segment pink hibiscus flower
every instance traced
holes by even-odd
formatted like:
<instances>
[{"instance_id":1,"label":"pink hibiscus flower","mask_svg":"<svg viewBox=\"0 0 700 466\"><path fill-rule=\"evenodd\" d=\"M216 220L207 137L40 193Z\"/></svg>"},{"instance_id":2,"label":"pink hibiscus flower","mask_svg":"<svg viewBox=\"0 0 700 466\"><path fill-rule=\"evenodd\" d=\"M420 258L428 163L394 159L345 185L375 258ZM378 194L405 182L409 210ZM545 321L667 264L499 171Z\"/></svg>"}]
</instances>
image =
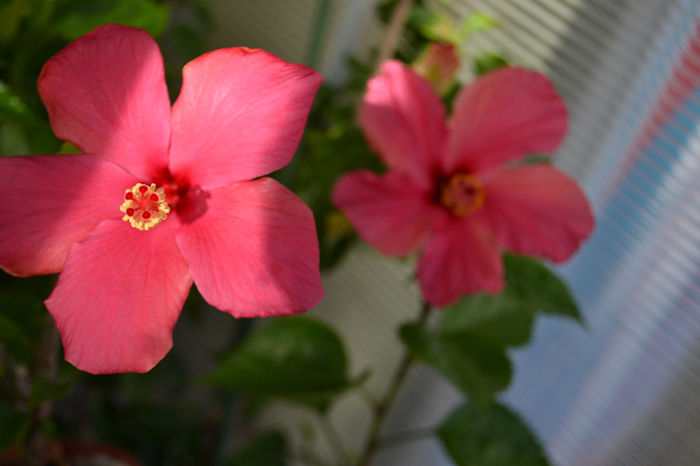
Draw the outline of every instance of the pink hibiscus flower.
<instances>
[{"instance_id":1,"label":"pink hibiscus flower","mask_svg":"<svg viewBox=\"0 0 700 466\"><path fill-rule=\"evenodd\" d=\"M451 304L464 294L480 292L497 293L504 287L501 247L523 254L536 255L558 262L568 259L593 229L594 220L586 198L574 180L552 166L519 164L527 153L550 153L560 144L568 127L565 104L545 77L537 73L514 67L507 67L482 76L458 93L449 125L445 123L445 110L441 101L426 81L396 60L383 63L380 75L370 80L360 111L360 123L368 141L390 169L384 176L365 171L351 172L340 179L333 193L334 204L346 213L362 238L386 255L402 256L423 247L417 268L417 276L425 299L435 307Z\"/></svg>"},{"instance_id":2,"label":"pink hibiscus flower","mask_svg":"<svg viewBox=\"0 0 700 466\"><path fill-rule=\"evenodd\" d=\"M0 158L0 267L17 277L60 272L57 284L46 304L60 331L67 361L90 373L145 372L152 368L172 347L172 331L193 280L204 298L212 305L239 318L297 313L316 305L322 299L317 238L311 211L292 193L271 178L257 178L287 165L296 149L321 78L317 72L305 66L287 63L264 51L239 48L215 50L185 65L182 90L172 109L166 88L162 56L155 41L143 30L108 24L74 41L47 62L37 83L55 135L78 146L85 154Z\"/></svg>"}]
</instances>

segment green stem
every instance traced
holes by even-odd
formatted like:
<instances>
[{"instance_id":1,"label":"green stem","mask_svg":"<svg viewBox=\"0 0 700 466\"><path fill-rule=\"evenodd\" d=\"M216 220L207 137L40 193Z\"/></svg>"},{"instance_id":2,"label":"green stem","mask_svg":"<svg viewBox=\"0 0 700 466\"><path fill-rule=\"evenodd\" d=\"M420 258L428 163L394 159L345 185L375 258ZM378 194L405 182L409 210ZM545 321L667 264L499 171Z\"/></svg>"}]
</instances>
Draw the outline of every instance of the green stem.
<instances>
[{"instance_id":1,"label":"green stem","mask_svg":"<svg viewBox=\"0 0 700 466\"><path fill-rule=\"evenodd\" d=\"M412 362L411 352L405 347L400 362L392 378L388 389L383 398L379 401L375 407L371 426L367 441L356 466L368 466L372 456L378 447L379 443L379 435L389 410L394 402L405 379ZM430 310L430 305L424 302L419 316L415 323L422 326L426 323Z\"/></svg>"}]
</instances>

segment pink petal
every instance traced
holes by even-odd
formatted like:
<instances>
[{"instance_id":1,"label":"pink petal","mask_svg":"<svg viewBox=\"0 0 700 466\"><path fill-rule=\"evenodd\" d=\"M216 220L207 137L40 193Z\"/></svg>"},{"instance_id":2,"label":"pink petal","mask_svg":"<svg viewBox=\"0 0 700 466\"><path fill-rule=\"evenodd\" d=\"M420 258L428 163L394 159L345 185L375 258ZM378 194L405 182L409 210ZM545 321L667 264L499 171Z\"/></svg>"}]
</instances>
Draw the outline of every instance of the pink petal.
<instances>
[{"instance_id":1,"label":"pink petal","mask_svg":"<svg viewBox=\"0 0 700 466\"><path fill-rule=\"evenodd\" d=\"M366 138L390 169L409 174L426 186L431 183L431 170L436 167L443 156L447 137L444 106L427 81L417 75L414 71L397 61L386 61L382 66L380 75L370 80L360 110L359 119Z\"/></svg>"},{"instance_id":2,"label":"pink petal","mask_svg":"<svg viewBox=\"0 0 700 466\"><path fill-rule=\"evenodd\" d=\"M66 359L78 368L91 373L146 372L162 359L172 346L172 331L192 282L185 262L178 250L174 233L176 222L168 219L148 231L141 231L120 220L108 220L102 223L83 241L72 248L56 287L46 303L57 324L63 341Z\"/></svg>"},{"instance_id":3,"label":"pink petal","mask_svg":"<svg viewBox=\"0 0 700 466\"><path fill-rule=\"evenodd\" d=\"M60 271L72 244L85 238L92 229L103 220L109 218L120 218L124 214L118 210L123 201L124 191L138 181L116 164L88 155L54 155L50 156L12 157L0 158L0 254L0 268L12 274L20 276L54 273Z\"/></svg>"},{"instance_id":4,"label":"pink petal","mask_svg":"<svg viewBox=\"0 0 700 466\"><path fill-rule=\"evenodd\" d=\"M177 234L178 244L190 267L190 271L201 294L210 304L237 317L251 317L298 313L313 307L323 298L319 269L319 249L312 212L294 194L272 179L264 178L258 180L239 183L209 191L206 208L193 218L183 218Z\"/></svg>"},{"instance_id":5,"label":"pink petal","mask_svg":"<svg viewBox=\"0 0 700 466\"><path fill-rule=\"evenodd\" d=\"M204 55L187 64L183 71L183 88L173 108L172 124L171 169L175 174L188 174L192 183L208 189L261 176L287 165L293 156L302 135L311 105L322 79L320 74L306 66L288 63L264 51L244 48L228 48L214 51Z\"/></svg>"},{"instance_id":6,"label":"pink petal","mask_svg":"<svg viewBox=\"0 0 700 466\"><path fill-rule=\"evenodd\" d=\"M482 292L497 293L501 291L504 285L503 278L503 268L499 250L493 238L480 223L468 218L462 221L453 223L430 239L418 263L418 279L425 299L434 306L442 307L455 303L462 295Z\"/></svg>"},{"instance_id":7,"label":"pink petal","mask_svg":"<svg viewBox=\"0 0 700 466\"><path fill-rule=\"evenodd\" d=\"M163 61L157 44L144 30L111 24L96 29L90 33L75 40L45 64L38 82L39 91L48 111L51 124L57 137L75 144L84 152L99 155L122 165L139 178L148 181L153 172L166 166L170 131L170 103L164 77Z\"/></svg>"},{"instance_id":8,"label":"pink petal","mask_svg":"<svg viewBox=\"0 0 700 466\"><path fill-rule=\"evenodd\" d=\"M483 75L459 93L456 99L451 124L451 135L445 168L448 173L461 169L468 172L475 172L499 165L509 160L521 157L530 153L550 153L557 148L565 136L568 120L565 104L546 77L538 73L515 67L506 67Z\"/></svg>"},{"instance_id":9,"label":"pink petal","mask_svg":"<svg viewBox=\"0 0 700 466\"><path fill-rule=\"evenodd\" d=\"M593 214L584 194L574 180L554 167L546 166L524 166L518 168L496 171L483 179L486 196L485 205L480 213L487 222L501 244L515 252L540 256L559 262L568 259L578 248L584 239L588 237L594 226Z\"/></svg>"},{"instance_id":10,"label":"pink petal","mask_svg":"<svg viewBox=\"0 0 700 466\"><path fill-rule=\"evenodd\" d=\"M417 249L425 240L430 228L434 215L433 208L430 202L430 193L421 188L412 178L404 174L393 172L380 176L368 171L357 171L344 175L335 186L332 198L334 205L346 214L363 239L384 254L394 256L403 256Z\"/></svg>"}]
</instances>

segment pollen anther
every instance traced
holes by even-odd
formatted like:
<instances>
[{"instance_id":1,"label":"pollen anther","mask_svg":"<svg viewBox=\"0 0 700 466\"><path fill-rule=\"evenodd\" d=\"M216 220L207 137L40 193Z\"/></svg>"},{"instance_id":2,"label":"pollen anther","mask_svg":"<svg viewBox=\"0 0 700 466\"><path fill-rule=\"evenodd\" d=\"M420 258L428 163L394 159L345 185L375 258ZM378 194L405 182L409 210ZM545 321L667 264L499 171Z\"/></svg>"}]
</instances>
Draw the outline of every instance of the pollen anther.
<instances>
[{"instance_id":1,"label":"pollen anther","mask_svg":"<svg viewBox=\"0 0 700 466\"><path fill-rule=\"evenodd\" d=\"M170 208L165 199L164 188L159 188L153 183L149 185L139 183L125 191L124 201L119 210L125 214L122 218L125 221L129 222L132 227L144 231L148 230L167 218L167 216L170 212Z\"/></svg>"},{"instance_id":2,"label":"pollen anther","mask_svg":"<svg viewBox=\"0 0 700 466\"><path fill-rule=\"evenodd\" d=\"M445 207L454 215L458 217L463 217L476 211L482 207L486 196L482 182L472 175L462 173L458 173L453 175L441 186L439 194L439 201Z\"/></svg>"}]
</instances>

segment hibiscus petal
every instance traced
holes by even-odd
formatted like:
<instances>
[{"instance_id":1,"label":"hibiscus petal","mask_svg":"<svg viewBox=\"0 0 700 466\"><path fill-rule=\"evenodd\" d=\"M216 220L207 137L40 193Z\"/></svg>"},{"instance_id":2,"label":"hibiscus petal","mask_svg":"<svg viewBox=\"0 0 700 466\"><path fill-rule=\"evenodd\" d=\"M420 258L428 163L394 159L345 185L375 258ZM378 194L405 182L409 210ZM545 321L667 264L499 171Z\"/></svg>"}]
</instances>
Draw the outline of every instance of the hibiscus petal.
<instances>
[{"instance_id":1,"label":"hibiscus petal","mask_svg":"<svg viewBox=\"0 0 700 466\"><path fill-rule=\"evenodd\" d=\"M120 220L108 220L101 223L84 241L73 246L57 284L46 304L56 322L63 341L66 359L78 368L91 373L146 372L162 359L172 346L172 331L192 282L185 262L176 247L174 231L177 223L168 219L149 231L141 231Z\"/></svg>"},{"instance_id":2,"label":"hibiscus petal","mask_svg":"<svg viewBox=\"0 0 700 466\"><path fill-rule=\"evenodd\" d=\"M434 306L442 307L454 303L462 295L482 292L499 293L504 286L502 261L498 247L493 238L479 222L468 218L459 222L454 222L448 227L435 234L429 241L418 263L418 279L425 299Z\"/></svg>"},{"instance_id":3,"label":"hibiscus petal","mask_svg":"<svg viewBox=\"0 0 700 466\"><path fill-rule=\"evenodd\" d=\"M157 44L144 30L111 24L99 28L75 40L46 63L39 78L39 92L47 109L52 127L57 137L75 144L84 152L99 155L120 164L142 180L148 181L154 172L167 166L167 153L170 135L170 103L164 77L163 61Z\"/></svg>"},{"instance_id":4,"label":"hibiscus petal","mask_svg":"<svg viewBox=\"0 0 700 466\"><path fill-rule=\"evenodd\" d=\"M390 60L382 65L381 74L368 82L367 89L360 108L359 120L366 138L388 167L394 170L407 173L426 186L431 182L432 170L443 156L447 137L444 105L434 91L429 83L398 61Z\"/></svg>"},{"instance_id":5,"label":"hibiscus petal","mask_svg":"<svg viewBox=\"0 0 700 466\"><path fill-rule=\"evenodd\" d=\"M578 248L583 240L588 237L594 226L594 218L585 196L574 179L553 167L547 166L525 166L506 170L496 171L483 179L486 198L484 207L479 213L487 222L501 244L514 252L540 256L559 262L568 259Z\"/></svg>"},{"instance_id":6,"label":"hibiscus petal","mask_svg":"<svg viewBox=\"0 0 700 466\"><path fill-rule=\"evenodd\" d=\"M483 75L462 90L456 98L451 123L451 134L445 168L448 173L461 169L470 172L476 172L500 165L508 160L522 157L530 153L550 153L557 148L565 136L568 120L565 104L546 77L538 73L515 67L507 67Z\"/></svg>"},{"instance_id":7,"label":"hibiscus petal","mask_svg":"<svg viewBox=\"0 0 700 466\"><path fill-rule=\"evenodd\" d=\"M319 268L319 249L312 212L294 194L272 179L265 178L257 180L239 183L209 191L206 206L195 218L183 218L177 234L178 244L190 267L190 271L201 294L210 304L237 317L251 317L298 313L315 306L323 297Z\"/></svg>"},{"instance_id":8,"label":"hibiscus petal","mask_svg":"<svg viewBox=\"0 0 700 466\"><path fill-rule=\"evenodd\" d=\"M288 63L265 51L242 48L231 48L213 51L188 63L183 70L183 85L181 93L173 107L173 134L170 158L171 170L177 174L187 174L193 184L198 184L205 188L214 188L264 175L280 168L289 163L300 141L311 105L322 79L319 73L306 66Z\"/></svg>"},{"instance_id":9,"label":"hibiscus petal","mask_svg":"<svg viewBox=\"0 0 700 466\"><path fill-rule=\"evenodd\" d=\"M358 171L344 175L335 186L333 194L333 203L346 214L363 239L384 254L394 256L403 256L417 249L424 241L430 229L434 214L430 199L430 193L425 191L409 176L395 172L381 176L368 171Z\"/></svg>"},{"instance_id":10,"label":"hibiscus petal","mask_svg":"<svg viewBox=\"0 0 700 466\"><path fill-rule=\"evenodd\" d=\"M99 158L87 155L54 155L48 156L8 157L0 158L0 249L0 268L14 275L23 276L52 273L60 271L72 244L85 238L91 230L103 220L109 218L119 218L124 214L119 210L126 189L134 185L137 181L121 167Z\"/></svg>"}]
</instances>

